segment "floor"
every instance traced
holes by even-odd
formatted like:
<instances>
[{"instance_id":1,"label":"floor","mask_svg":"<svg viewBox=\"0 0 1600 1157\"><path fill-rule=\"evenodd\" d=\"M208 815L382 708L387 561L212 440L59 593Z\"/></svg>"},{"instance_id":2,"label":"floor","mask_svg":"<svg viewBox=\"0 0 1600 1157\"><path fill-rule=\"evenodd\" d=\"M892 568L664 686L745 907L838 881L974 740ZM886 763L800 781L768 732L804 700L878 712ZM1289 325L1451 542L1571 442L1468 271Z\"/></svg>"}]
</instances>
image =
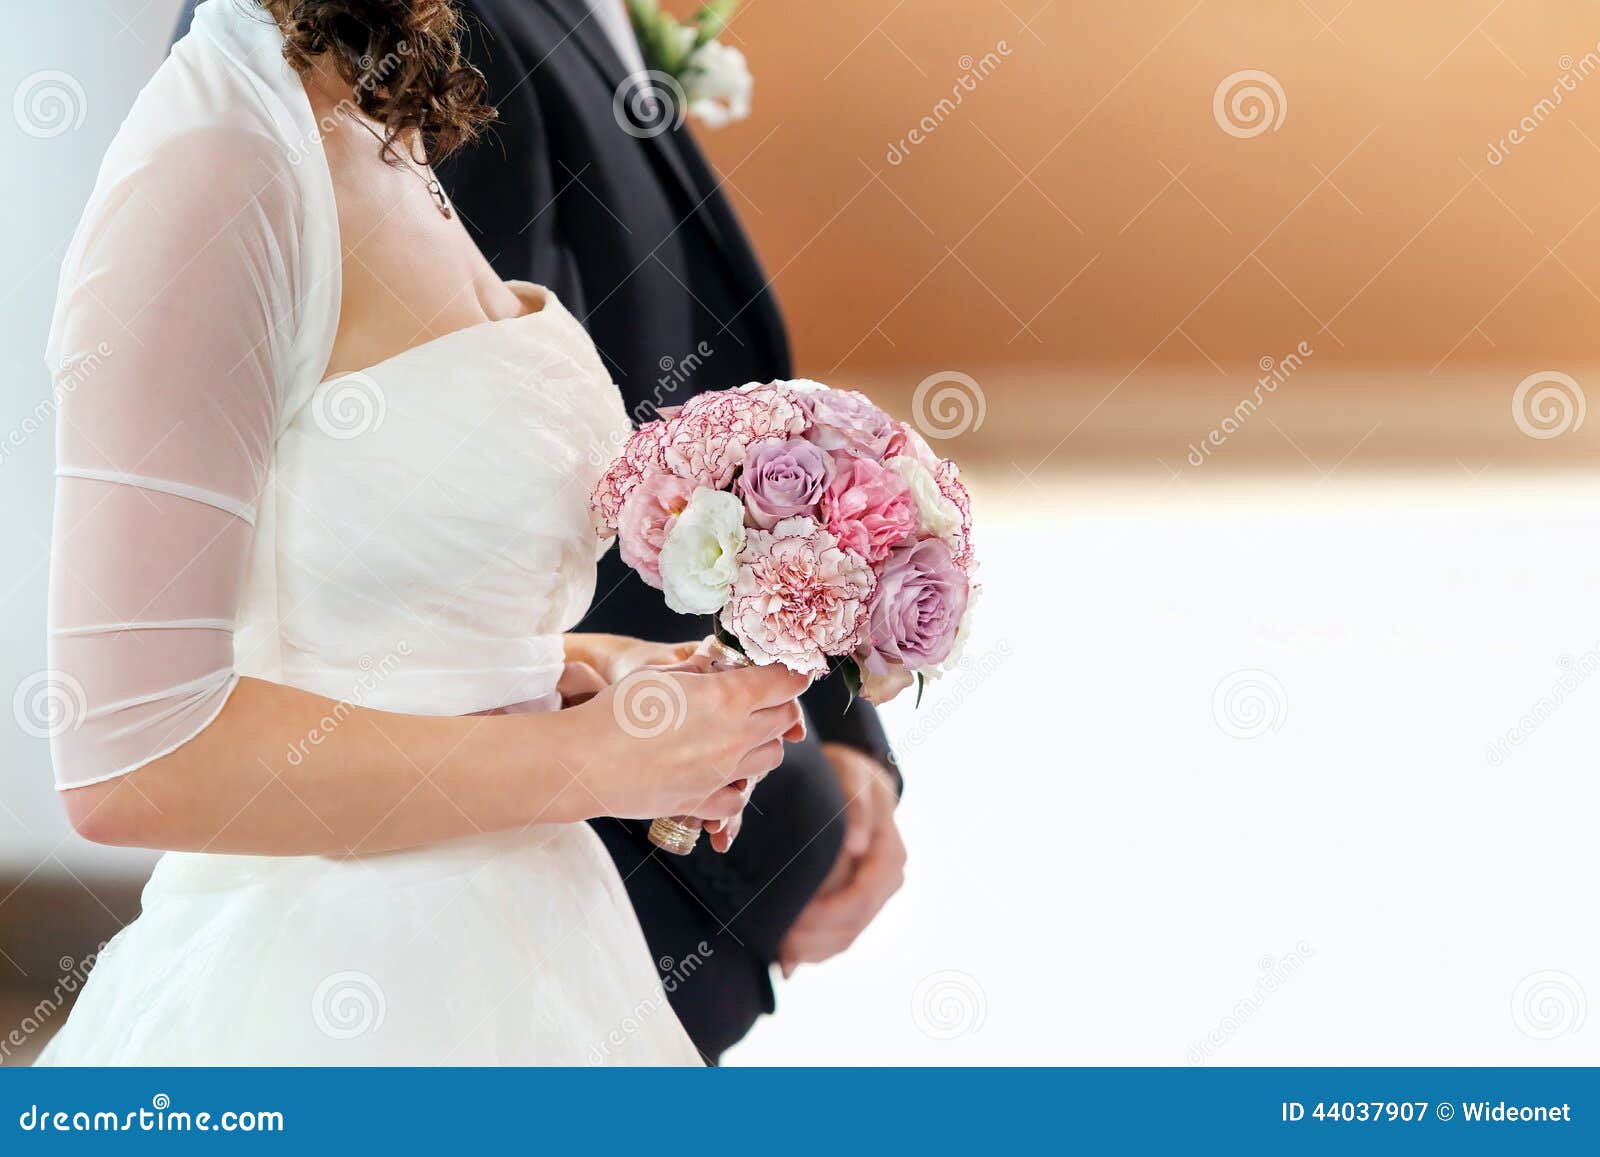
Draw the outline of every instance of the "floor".
<instances>
[{"instance_id":1,"label":"floor","mask_svg":"<svg viewBox=\"0 0 1600 1157\"><path fill-rule=\"evenodd\" d=\"M1593 1064L1600 1060L1600 1027L1586 1014L1589 994L1600 996L1600 929L1593 920L1600 736L1599 482L1566 476L1319 476L1304 472L1210 487L1081 479L1050 487L1002 478L978 494L987 595L964 673L932 687L919 710L892 704L889 720L907 771L902 825L913 856L906 888L848 954L780 986L779 1007L729 1059L732 1064Z\"/></svg>"}]
</instances>

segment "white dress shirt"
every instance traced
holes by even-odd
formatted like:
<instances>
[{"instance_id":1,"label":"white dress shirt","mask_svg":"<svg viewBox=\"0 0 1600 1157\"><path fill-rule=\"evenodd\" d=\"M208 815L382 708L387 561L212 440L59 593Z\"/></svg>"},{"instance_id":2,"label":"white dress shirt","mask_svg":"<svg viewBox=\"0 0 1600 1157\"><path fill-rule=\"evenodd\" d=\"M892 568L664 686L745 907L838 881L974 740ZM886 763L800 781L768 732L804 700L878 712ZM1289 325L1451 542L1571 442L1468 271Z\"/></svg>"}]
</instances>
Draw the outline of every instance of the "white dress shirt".
<instances>
[{"instance_id":1,"label":"white dress shirt","mask_svg":"<svg viewBox=\"0 0 1600 1157\"><path fill-rule=\"evenodd\" d=\"M646 66L623 0L586 0L593 18L604 31L623 62L632 74L646 71Z\"/></svg>"}]
</instances>

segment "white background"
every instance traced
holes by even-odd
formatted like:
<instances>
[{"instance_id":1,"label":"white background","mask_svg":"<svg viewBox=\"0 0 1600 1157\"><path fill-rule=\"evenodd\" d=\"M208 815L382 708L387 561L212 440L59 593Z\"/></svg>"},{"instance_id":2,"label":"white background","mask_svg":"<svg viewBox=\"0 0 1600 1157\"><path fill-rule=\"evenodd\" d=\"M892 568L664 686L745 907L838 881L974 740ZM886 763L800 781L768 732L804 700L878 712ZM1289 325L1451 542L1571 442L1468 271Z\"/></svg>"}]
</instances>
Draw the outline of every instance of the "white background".
<instances>
[{"instance_id":1,"label":"white background","mask_svg":"<svg viewBox=\"0 0 1600 1157\"><path fill-rule=\"evenodd\" d=\"M913 853L908 887L847 958L801 974L780 992L781 1015L763 1024L733 1058L738 1063L1445 1064L1595 1064L1600 1040L1586 1001L1600 990L1600 934L1593 919L1600 733L1600 561L1592 547L1600 487L1572 482L1472 484L1462 476L1436 482L1274 480L1237 494L1085 483L1048 495L1002 483L979 493L988 599L968 657L1001 656L990 677L931 691L919 714L940 714L946 696L961 701L922 743L906 747L905 831ZM1213 704L1218 686L1237 671L1265 672L1281 689L1260 714ZM1487 744L1557 693L1562 705L1496 768L1486 758ZM1589 653L1590 677L1558 692L1564 661ZM890 709L897 738L911 735L917 717L897 704Z\"/></svg>"}]
</instances>

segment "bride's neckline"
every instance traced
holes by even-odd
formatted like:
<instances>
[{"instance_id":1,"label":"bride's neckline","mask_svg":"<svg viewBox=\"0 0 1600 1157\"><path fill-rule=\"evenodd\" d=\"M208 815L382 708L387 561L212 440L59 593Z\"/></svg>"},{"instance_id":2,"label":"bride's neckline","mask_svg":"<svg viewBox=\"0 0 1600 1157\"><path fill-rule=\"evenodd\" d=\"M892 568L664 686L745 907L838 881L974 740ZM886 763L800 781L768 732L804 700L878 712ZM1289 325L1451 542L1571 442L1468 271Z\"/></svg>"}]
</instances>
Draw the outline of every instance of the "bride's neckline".
<instances>
[{"instance_id":1,"label":"bride's neckline","mask_svg":"<svg viewBox=\"0 0 1600 1157\"><path fill-rule=\"evenodd\" d=\"M370 364L325 375L319 385L358 373L368 373L436 346L478 332L506 326L551 314L558 303L553 292L543 286L524 281L509 280L502 282L525 307L522 312L504 317L487 319L451 330L396 352Z\"/></svg>"},{"instance_id":2,"label":"bride's neckline","mask_svg":"<svg viewBox=\"0 0 1600 1157\"><path fill-rule=\"evenodd\" d=\"M499 283L516 297L522 308L518 313L498 318L489 318L454 329L395 352L367 365L331 373L324 370L319 385L351 374L369 372L458 336L522 321L548 312L555 299L554 294L545 287L526 281L501 279ZM314 147L322 162L320 168L334 209L333 232L339 238L338 251L342 254L344 249L338 218L339 196L322 139L319 134L314 140ZM313 93L313 82L310 77L297 73L291 76L292 86L304 113L319 125L317 98ZM341 275L335 293L338 309L331 344L336 345L343 308L343 279ZM379 135L358 112L350 115L370 133ZM274 20L270 26L281 45L283 35ZM483 257L481 250L469 239L469 244ZM329 99L326 93L318 93L324 99ZM486 269L489 263L483 258Z\"/></svg>"}]
</instances>

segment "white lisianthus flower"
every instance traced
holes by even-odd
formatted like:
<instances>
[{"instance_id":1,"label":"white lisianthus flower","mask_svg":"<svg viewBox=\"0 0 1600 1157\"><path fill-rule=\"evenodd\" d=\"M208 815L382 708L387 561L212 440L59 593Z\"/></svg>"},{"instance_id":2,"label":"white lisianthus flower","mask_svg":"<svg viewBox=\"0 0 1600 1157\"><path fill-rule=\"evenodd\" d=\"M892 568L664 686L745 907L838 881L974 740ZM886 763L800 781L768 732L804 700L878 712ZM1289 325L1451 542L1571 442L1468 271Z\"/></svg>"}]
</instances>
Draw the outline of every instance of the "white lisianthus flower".
<instances>
[{"instance_id":1,"label":"white lisianthus flower","mask_svg":"<svg viewBox=\"0 0 1600 1157\"><path fill-rule=\"evenodd\" d=\"M730 493L700 487L695 491L661 546L659 566L667 606L678 613L711 614L721 610L728 600L738 567L738 557L745 544L745 510L741 499Z\"/></svg>"},{"instance_id":2,"label":"white lisianthus flower","mask_svg":"<svg viewBox=\"0 0 1600 1157\"><path fill-rule=\"evenodd\" d=\"M751 113L754 81L744 54L738 49L712 39L693 52L681 77L689 104L688 112L709 129L719 129L747 118Z\"/></svg>"},{"instance_id":3,"label":"white lisianthus flower","mask_svg":"<svg viewBox=\"0 0 1600 1157\"><path fill-rule=\"evenodd\" d=\"M907 484L916 505L920 533L940 538L948 538L958 532L962 525L960 512L953 502L944 495L932 473L920 462L911 456L901 455L887 460L887 464L893 468Z\"/></svg>"}]
</instances>

